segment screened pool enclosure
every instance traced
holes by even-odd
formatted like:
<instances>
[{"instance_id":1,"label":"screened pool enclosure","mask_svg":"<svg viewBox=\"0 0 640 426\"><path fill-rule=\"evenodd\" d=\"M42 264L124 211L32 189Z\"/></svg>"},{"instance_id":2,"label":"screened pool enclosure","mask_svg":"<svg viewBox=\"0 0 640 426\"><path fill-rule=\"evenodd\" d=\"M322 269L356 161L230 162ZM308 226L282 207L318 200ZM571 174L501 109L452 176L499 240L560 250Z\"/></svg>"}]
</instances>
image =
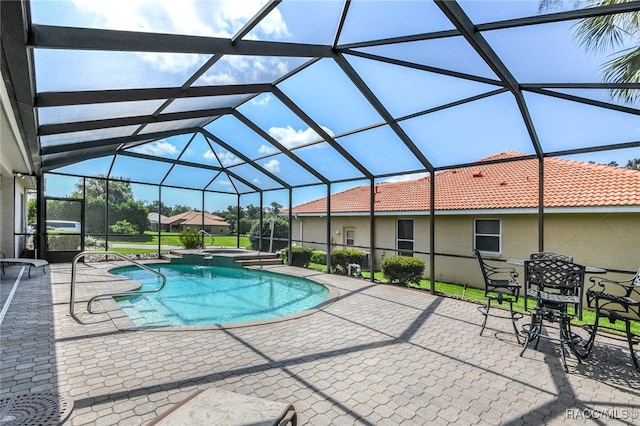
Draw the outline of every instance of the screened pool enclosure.
<instances>
[{"instance_id":1,"label":"screened pool enclosure","mask_svg":"<svg viewBox=\"0 0 640 426\"><path fill-rule=\"evenodd\" d=\"M626 27L640 12L640 2L570 1L143 1L110 2L33 0L1 2L3 74L32 169L19 171L36 177L38 183L38 242L45 247L47 202L71 203L71 221L88 222L87 182L102 185L103 194L110 194L123 179L131 185L136 200L152 205L185 205L200 211L224 211L229 206L259 206L261 213L274 202L283 206L289 224L288 245L307 243L292 237L292 207L360 185L370 185L370 243L360 249L371 253L378 247L398 249L386 241L376 241L375 184L412 178L468 166L500 152L517 152L509 162L533 158L539 161L538 249L544 250L544 158L558 157L624 166L629 159L640 158L638 78L606 74L607 63L619 55L637 50L640 31ZM84 248L86 236L109 239L111 194L97 210L103 215L102 228L82 231L78 245ZM598 34L588 30L604 19L620 29L614 42L593 46ZM421 253L430 259L430 273L434 274L434 178L425 197L431 197L430 249ZM327 202L325 239L314 243L326 244L327 252L341 245L332 241L331 215L339 214Z\"/></svg>"}]
</instances>

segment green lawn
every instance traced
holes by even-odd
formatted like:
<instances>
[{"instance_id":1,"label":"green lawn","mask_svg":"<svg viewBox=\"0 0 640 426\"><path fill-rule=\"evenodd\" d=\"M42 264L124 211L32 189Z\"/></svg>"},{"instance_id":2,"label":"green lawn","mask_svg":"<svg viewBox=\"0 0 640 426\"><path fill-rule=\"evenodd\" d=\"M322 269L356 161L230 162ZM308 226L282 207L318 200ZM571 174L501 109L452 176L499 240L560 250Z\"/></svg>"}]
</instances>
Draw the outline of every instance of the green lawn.
<instances>
[{"instance_id":1,"label":"green lawn","mask_svg":"<svg viewBox=\"0 0 640 426\"><path fill-rule=\"evenodd\" d=\"M110 236L109 243L124 244L132 244L141 245L158 246L158 233L146 232L143 234L137 235L115 236ZM208 246L236 247L237 243L237 236L233 235L229 235L225 236L214 236L214 241L212 245L210 237L205 237L205 244ZM180 233L162 233L161 241L162 245L181 246ZM249 236L240 236L240 247L245 248L250 246Z\"/></svg>"},{"instance_id":2,"label":"green lawn","mask_svg":"<svg viewBox=\"0 0 640 426\"><path fill-rule=\"evenodd\" d=\"M462 285L439 282L435 282L435 293L442 296L459 299L477 304L486 304L487 299L484 295L484 290L471 287L466 288ZM588 310L583 310L583 317L582 321L574 320L573 324L578 326L595 324L595 312ZM625 335L624 323L620 322L612 324L605 320L601 320L601 325L612 328L621 335ZM430 280L421 280L420 285L410 285L409 287L423 290L430 291ZM374 272L374 279L376 282L388 284L388 281L381 272ZM520 297L518 301L514 306L514 310L525 313L524 306L524 298ZM632 333L640 335L640 321L635 321L631 323ZM310 264L309 268L317 270L326 271L326 266L318 264ZM364 271L362 274L364 278L370 279L370 272ZM530 303L527 308L531 309L534 305ZM504 309L508 309L508 305L505 304Z\"/></svg>"}]
</instances>

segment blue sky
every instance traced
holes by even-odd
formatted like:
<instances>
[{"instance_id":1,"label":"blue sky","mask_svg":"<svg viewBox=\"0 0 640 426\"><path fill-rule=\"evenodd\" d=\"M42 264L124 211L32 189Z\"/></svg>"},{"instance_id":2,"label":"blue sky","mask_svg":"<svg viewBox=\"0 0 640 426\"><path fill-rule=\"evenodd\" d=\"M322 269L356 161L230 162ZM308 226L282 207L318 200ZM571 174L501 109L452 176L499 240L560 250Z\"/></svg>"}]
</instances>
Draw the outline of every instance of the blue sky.
<instances>
[{"instance_id":1,"label":"blue sky","mask_svg":"<svg viewBox=\"0 0 640 426\"><path fill-rule=\"evenodd\" d=\"M533 146L513 96L506 92L425 115L410 115L496 90L498 86L347 55L347 61L435 167L474 161L507 150L533 154ZM111 171L113 176L129 176L133 181L202 188L222 192L249 191L252 185L268 190L279 187L278 178L297 186L315 183L317 179L286 156L235 117L223 116L205 128L223 144L202 137L178 136L135 147L130 151L230 169L232 176L180 166L169 171L169 165L118 156ZM277 86L372 174L399 174L394 179L403 179L402 173L421 169L420 163L374 109L332 59L322 59ZM263 1L185 1L157 0L71 1L32 0L33 23L197 35L229 38L261 8ZM37 49L34 53L38 91L89 90L181 86L209 57L205 55L122 52L66 51ZM485 38L519 83L601 82L601 65L611 56L586 53L573 39L575 21L535 26L528 26L484 33ZM634 141L640 139L640 121L637 116L527 92L525 98L543 150L554 151ZM262 94L238 107L238 111L329 180L362 178L362 173L272 94ZM338 44L452 29L451 25L434 3L413 1L389 3L384 1L356 1L352 4ZM285 1L244 39L332 44L343 2L331 1ZM360 52L427 65L497 81L492 71L461 37L356 49ZM193 85L209 85L271 82L306 62L309 58L267 58L228 56L217 62ZM47 124L152 114L162 101L144 101L74 107L39 108L40 124ZM538 1L465 1L460 5L476 24L538 14ZM138 127L130 127L43 137L43 147L128 135ZM176 112L235 105L249 97L237 96L175 100L165 112ZM629 159L640 157L640 148L569 157L574 160L625 164ZM64 168L59 171L92 175L109 172L112 156ZM294 190L294 205L327 195L323 185ZM217 210L235 203L235 196L224 195L205 200L205 210ZM172 194L162 198L166 205L200 203L202 196ZM605 91L560 89L556 91L611 102ZM158 191L150 186L135 185L138 199L154 200ZM287 191L265 192L265 206L274 201L287 205ZM225 143L237 147L241 154L257 162L263 171L242 164L239 154L224 147ZM165 122L146 127L142 134L171 128ZM193 118L177 124L187 128L207 121ZM364 181L332 185L333 193ZM242 205L259 203L255 197L243 197ZM573 8L576 2L567 1L564 7ZM351 131L371 127L356 134Z\"/></svg>"}]
</instances>

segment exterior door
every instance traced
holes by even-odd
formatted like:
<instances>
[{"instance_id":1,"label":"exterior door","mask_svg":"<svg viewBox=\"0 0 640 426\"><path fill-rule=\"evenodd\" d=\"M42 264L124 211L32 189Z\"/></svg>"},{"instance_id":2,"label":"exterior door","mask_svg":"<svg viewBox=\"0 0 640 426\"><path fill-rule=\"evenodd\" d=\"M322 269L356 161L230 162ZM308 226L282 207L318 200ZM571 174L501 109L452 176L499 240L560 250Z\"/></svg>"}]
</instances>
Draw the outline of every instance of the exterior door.
<instances>
[{"instance_id":1,"label":"exterior door","mask_svg":"<svg viewBox=\"0 0 640 426\"><path fill-rule=\"evenodd\" d=\"M56 198L50 197L45 199L45 216L46 220L45 235L45 244L44 257L51 263L71 262L75 256L83 250L83 240L84 232L82 219L84 216L84 203L78 199Z\"/></svg>"}]
</instances>

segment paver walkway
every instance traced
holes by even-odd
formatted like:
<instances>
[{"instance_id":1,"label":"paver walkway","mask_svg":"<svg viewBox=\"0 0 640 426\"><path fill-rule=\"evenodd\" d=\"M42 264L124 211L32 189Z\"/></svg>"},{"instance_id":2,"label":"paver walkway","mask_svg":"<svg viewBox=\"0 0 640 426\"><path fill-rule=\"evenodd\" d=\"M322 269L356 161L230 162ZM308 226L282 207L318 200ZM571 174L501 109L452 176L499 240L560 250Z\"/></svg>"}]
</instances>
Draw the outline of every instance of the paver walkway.
<instances>
[{"instance_id":1,"label":"paver walkway","mask_svg":"<svg viewBox=\"0 0 640 426\"><path fill-rule=\"evenodd\" d=\"M485 336L478 335L481 318L474 304L417 291L283 266L268 268L306 276L339 289L340 298L319 312L289 321L232 329L120 330L100 302L95 303L96 314L86 314L86 299L98 292L133 287L133 282L108 275L105 270L115 264L98 263L79 266L78 293L75 318L69 315L70 264L53 265L47 274L35 273L30 280L24 274L1 326L0 399L26 392L58 392L73 400L74 408L67 425L139 425L149 421L195 391L213 386L244 394L292 403L298 411L299 424L322 425L361 425L562 424L568 421L591 424L640 424L640 375L632 369L627 349L620 342L610 347L600 338L592 358L581 364L569 357L569 374L563 370L555 343L542 342L538 350L529 349L522 358L509 321L490 320ZM19 267L10 267L0 284L3 305L18 275Z\"/></svg>"}]
</instances>

